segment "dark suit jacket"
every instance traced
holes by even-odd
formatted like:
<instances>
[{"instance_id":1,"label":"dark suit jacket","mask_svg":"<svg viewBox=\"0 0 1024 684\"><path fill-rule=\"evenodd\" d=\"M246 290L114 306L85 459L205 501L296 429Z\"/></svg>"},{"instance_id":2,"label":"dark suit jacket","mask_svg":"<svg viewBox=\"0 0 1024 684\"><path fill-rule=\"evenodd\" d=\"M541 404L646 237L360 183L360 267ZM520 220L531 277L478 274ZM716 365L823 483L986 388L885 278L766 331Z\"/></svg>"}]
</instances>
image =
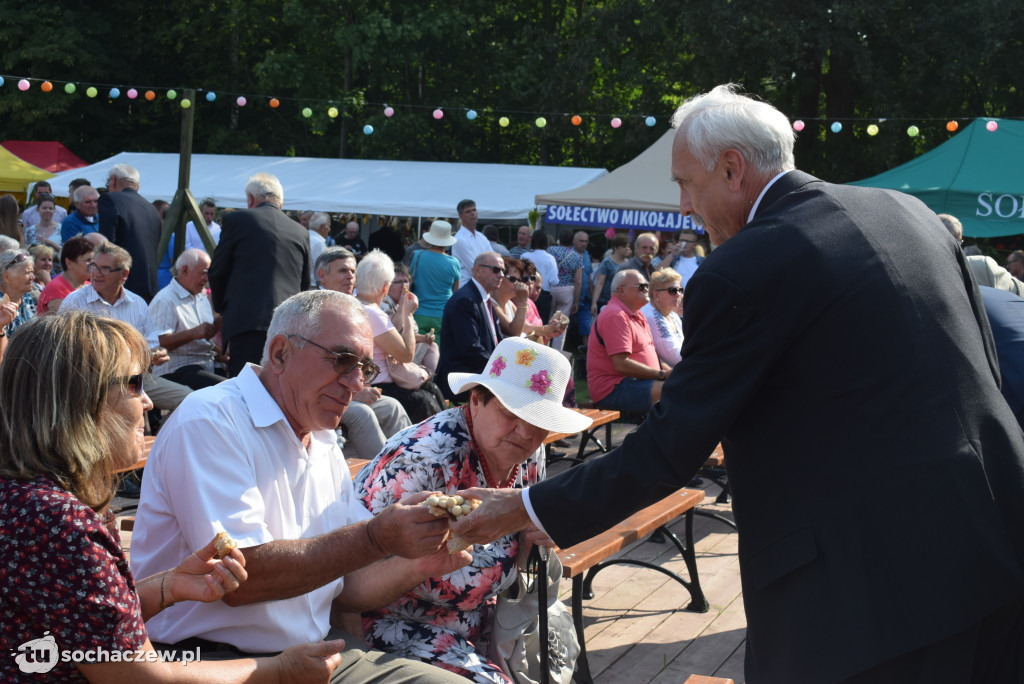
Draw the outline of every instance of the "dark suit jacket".
<instances>
[{"instance_id":1,"label":"dark suit jacket","mask_svg":"<svg viewBox=\"0 0 1024 684\"><path fill-rule=\"evenodd\" d=\"M1000 393L991 331L963 253L933 213L916 199L892 191L831 185L793 171L770 187L751 223L708 256L687 287L682 356L646 421L615 451L530 489L531 503L552 538L563 548L585 539L686 484L719 441L723 442L740 538L739 555L748 625L747 682L831 683L958 632L1024 592L1024 436Z\"/></svg>"},{"instance_id":2,"label":"dark suit jacket","mask_svg":"<svg viewBox=\"0 0 1024 684\"><path fill-rule=\"evenodd\" d=\"M496 318L489 311L474 281L470 280L448 299L442 316L440 356L436 372L437 383L446 398L454 400L455 396L448 384L447 377L450 372L478 373L483 370L495 345L486 318L491 315L496 333L501 336L500 328Z\"/></svg>"},{"instance_id":3,"label":"dark suit jacket","mask_svg":"<svg viewBox=\"0 0 1024 684\"><path fill-rule=\"evenodd\" d=\"M287 298L309 288L310 246L308 231L300 224L290 219L272 203L263 203L256 208L226 213L223 218L221 238L213 255L209 275L214 310L223 314L223 337L225 342L238 333L268 330L274 309Z\"/></svg>"},{"instance_id":4,"label":"dark suit jacket","mask_svg":"<svg viewBox=\"0 0 1024 684\"><path fill-rule=\"evenodd\" d=\"M132 265L124 288L149 300L159 291L157 272L159 264L157 253L161 233L162 221L155 207L134 189L126 188L121 191L101 194L99 198L99 232L112 242L128 251L132 258Z\"/></svg>"}]
</instances>

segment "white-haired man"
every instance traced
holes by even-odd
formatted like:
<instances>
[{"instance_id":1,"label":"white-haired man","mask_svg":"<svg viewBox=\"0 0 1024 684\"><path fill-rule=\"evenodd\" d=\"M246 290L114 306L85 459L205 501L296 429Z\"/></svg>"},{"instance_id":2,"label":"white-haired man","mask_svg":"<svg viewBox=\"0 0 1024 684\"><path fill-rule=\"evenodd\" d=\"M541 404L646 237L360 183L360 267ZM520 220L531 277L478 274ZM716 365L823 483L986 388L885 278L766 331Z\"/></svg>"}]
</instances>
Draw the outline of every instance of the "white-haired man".
<instances>
[{"instance_id":1,"label":"white-haired man","mask_svg":"<svg viewBox=\"0 0 1024 684\"><path fill-rule=\"evenodd\" d=\"M310 287L310 260L308 231L283 213L284 192L279 180L268 173L258 173L250 178L246 187L247 209L228 213L224 216L220 242L214 254L209 272L213 309L223 316L222 335L229 357L228 374L233 378L249 363L258 363L261 359L267 331L274 309L287 298Z\"/></svg>"},{"instance_id":2,"label":"white-haired man","mask_svg":"<svg viewBox=\"0 0 1024 684\"><path fill-rule=\"evenodd\" d=\"M72 198L76 209L70 213L61 224L61 234L62 244L78 235L86 235L98 233L99 227L98 207L99 203L99 192L91 186L85 185L75 189Z\"/></svg>"},{"instance_id":3,"label":"white-haired man","mask_svg":"<svg viewBox=\"0 0 1024 684\"><path fill-rule=\"evenodd\" d=\"M168 351L170 359L167 363L154 369L153 374L197 390L219 383L226 379L214 373L214 361L219 350L212 340L218 330L213 312L205 290L208 282L208 271L211 261L209 256L203 249L191 248L184 251L175 262L174 276L171 282L157 294L149 305L150 314L157 329L165 331L159 335L159 344Z\"/></svg>"},{"instance_id":4,"label":"white-haired man","mask_svg":"<svg viewBox=\"0 0 1024 684\"><path fill-rule=\"evenodd\" d=\"M140 175L137 169L126 164L117 164L110 169L107 181L108 192L99 197L99 232L112 242L128 251L132 258L132 271L124 286L129 290L149 302L159 289L158 278L159 259L157 253L161 233L162 221L156 208L139 193Z\"/></svg>"},{"instance_id":5,"label":"white-haired man","mask_svg":"<svg viewBox=\"0 0 1024 684\"><path fill-rule=\"evenodd\" d=\"M745 680L794 684L892 682L1020 682L1024 657L1024 434L1000 392L992 333L964 255L935 214L919 200L895 191L828 184L794 168L794 131L785 114L726 85L686 101L676 114L671 172L680 189L680 211L702 223L716 246L687 285L682 355L645 422L623 440L620 448L526 491L535 518L561 548L575 544L685 485L719 442L723 443L735 505L747 626ZM527 524L532 519L519 493L481 490L489 500L452 530L472 541ZM792 494L792 473L800 473L800 494Z\"/></svg>"},{"instance_id":6,"label":"white-haired man","mask_svg":"<svg viewBox=\"0 0 1024 684\"><path fill-rule=\"evenodd\" d=\"M353 455L363 459L373 459L391 436L411 425L408 414L400 402L392 397L384 396L378 387L365 386L357 393L340 421L344 431L346 455ZM334 291L349 295L354 293L357 266L355 256L344 247L331 247L324 250L316 261L315 268L321 289Z\"/></svg>"},{"instance_id":7,"label":"white-haired man","mask_svg":"<svg viewBox=\"0 0 1024 684\"><path fill-rule=\"evenodd\" d=\"M326 239L329 235L330 231L331 220L329 214L323 212L319 212L314 214L309 220L308 230L310 243L310 262L311 266L310 281L311 287L316 286L318 283L314 266L327 245Z\"/></svg>"},{"instance_id":8,"label":"white-haired man","mask_svg":"<svg viewBox=\"0 0 1024 684\"><path fill-rule=\"evenodd\" d=\"M179 652L200 646L204 657L234 658L253 653L276 652L294 643L342 637L347 641L342 663L330 681L465 682L455 673L366 649L360 635L343 635L332 629L332 610L358 612L379 608L429 577L456 571L471 560L468 553L451 555L443 545L448 527L420 504L428 494L413 494L372 517L355 496L349 470L337 446L334 430L354 395L376 375L369 322L355 298L335 292L316 290L290 297L273 314L261 367L248 365L238 377L194 395L164 426L150 453L131 557L136 575L154 567L174 567L166 559L184 549L199 548L194 541L226 530L244 552L248 579L229 599L207 604L184 602L167 608L146 624L152 639Z\"/></svg>"}]
</instances>

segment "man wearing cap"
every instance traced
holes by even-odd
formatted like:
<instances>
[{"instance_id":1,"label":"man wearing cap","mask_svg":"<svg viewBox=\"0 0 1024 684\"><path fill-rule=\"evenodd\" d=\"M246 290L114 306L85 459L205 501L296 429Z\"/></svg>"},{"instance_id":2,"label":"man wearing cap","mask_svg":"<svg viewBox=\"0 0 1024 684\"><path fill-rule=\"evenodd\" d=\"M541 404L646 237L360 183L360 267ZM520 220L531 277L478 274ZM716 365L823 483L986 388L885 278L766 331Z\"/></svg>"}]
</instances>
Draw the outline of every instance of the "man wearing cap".
<instances>
[{"instance_id":1,"label":"man wearing cap","mask_svg":"<svg viewBox=\"0 0 1024 684\"><path fill-rule=\"evenodd\" d=\"M429 231L424 234L422 240L427 244L426 248L415 252L408 265L413 283L412 290L420 302L414 316L420 331L424 333L432 329L439 340L442 327L444 309L448 301L459 288L460 268L458 260L444 251L457 243L457 239L452 234L452 227L450 223L439 220L432 223Z\"/></svg>"},{"instance_id":2,"label":"man wearing cap","mask_svg":"<svg viewBox=\"0 0 1024 684\"><path fill-rule=\"evenodd\" d=\"M499 323L494 313L491 297L501 283L505 273L503 258L495 252L485 251L476 258L472 271L472 278L449 299L444 309L440 340L440 358L436 372L443 395L449 400L464 399L455 395L446 381L448 374L454 372L480 373L501 337Z\"/></svg>"},{"instance_id":3,"label":"man wearing cap","mask_svg":"<svg viewBox=\"0 0 1024 684\"><path fill-rule=\"evenodd\" d=\"M517 337L501 340L479 373L451 373L444 384L469 395L468 404L440 412L391 440L382 452L355 479L356 495L374 515L389 504L421 490L451 493L471 487L519 489L542 480L546 472L542 444L549 431L575 433L590 427L591 419L560 405L571 371L565 356L549 347ZM494 598L516 580L516 559L521 545L530 541L550 544L544 536L533 530L524 535L511 534L473 547L474 562L455 577L431 577L384 607L364 613L364 634L375 648L414 656L456 672L476 682L508 681L495 662L489 659L482 635Z\"/></svg>"}]
</instances>

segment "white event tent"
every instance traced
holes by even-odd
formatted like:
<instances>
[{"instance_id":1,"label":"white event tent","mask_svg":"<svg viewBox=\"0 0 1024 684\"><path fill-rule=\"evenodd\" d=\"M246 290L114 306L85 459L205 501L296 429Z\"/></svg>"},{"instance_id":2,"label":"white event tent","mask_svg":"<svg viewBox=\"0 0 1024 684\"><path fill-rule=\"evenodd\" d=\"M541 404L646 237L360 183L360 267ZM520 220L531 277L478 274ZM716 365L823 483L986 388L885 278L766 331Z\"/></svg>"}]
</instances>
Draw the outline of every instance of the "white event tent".
<instances>
[{"instance_id":1,"label":"white event tent","mask_svg":"<svg viewBox=\"0 0 1024 684\"><path fill-rule=\"evenodd\" d=\"M679 209L679 188L671 179L671 151L676 129L669 129L653 144L634 159L585 185L562 191L551 190L536 196L536 204L547 205L544 223L588 227L608 227L620 229L672 231L687 228L703 232L703 228L695 224L690 217L681 216Z\"/></svg>"},{"instance_id":2,"label":"white event tent","mask_svg":"<svg viewBox=\"0 0 1024 684\"><path fill-rule=\"evenodd\" d=\"M534 207L534 197L540 192L571 189L608 174L604 169L470 163L276 157L196 154L192 156L190 188L197 199L212 197L220 207L246 207L245 184L252 174L263 171L278 176L285 191L284 209L377 214L418 217L455 217L457 203L463 199L474 199L482 220L524 219ZM140 193L149 200L172 201L178 186L179 155L175 153L122 153L100 162L65 172L49 179L57 196L67 196L68 183L75 178L86 178L95 186L105 185L110 167L123 162L136 168L141 175Z\"/></svg>"}]
</instances>

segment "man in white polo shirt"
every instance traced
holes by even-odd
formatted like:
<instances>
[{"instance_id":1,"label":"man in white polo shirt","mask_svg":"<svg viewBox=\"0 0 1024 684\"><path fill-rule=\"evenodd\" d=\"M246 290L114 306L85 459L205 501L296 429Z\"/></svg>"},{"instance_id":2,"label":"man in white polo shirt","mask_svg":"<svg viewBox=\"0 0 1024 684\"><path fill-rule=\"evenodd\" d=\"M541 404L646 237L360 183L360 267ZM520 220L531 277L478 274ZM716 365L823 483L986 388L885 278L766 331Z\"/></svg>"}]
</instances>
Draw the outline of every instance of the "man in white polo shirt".
<instances>
[{"instance_id":1,"label":"man in white polo shirt","mask_svg":"<svg viewBox=\"0 0 1024 684\"><path fill-rule=\"evenodd\" d=\"M152 351L152 364L156 368L169 361L168 351L160 345L160 334L168 331L155 327L146 303L141 297L123 287L132 267L132 258L127 251L110 242L103 242L95 248L89 267L90 285L69 294L62 302L60 309L82 309L98 315L114 318L133 325L146 339ZM144 380L146 391L156 408L168 411L175 410L192 390L188 387L149 373Z\"/></svg>"},{"instance_id":2,"label":"man in white polo shirt","mask_svg":"<svg viewBox=\"0 0 1024 684\"><path fill-rule=\"evenodd\" d=\"M152 639L180 652L200 646L204 658L232 658L241 654L276 653L292 644L332 637L347 639L342 662L331 681L464 682L459 676L431 666L364 649L361 638L332 629L332 611L360 612L384 605L429 577L450 573L470 562L469 554L450 555L444 545L448 524L433 517L422 503L427 493L415 494L372 517L354 495L350 474L333 433L354 394L375 377L370 326L357 299L337 292L312 289L289 298L276 309L268 330L262 366L247 365L236 378L193 394L165 424L150 453L134 532L131 562L136 573L172 566L218 532L225 531L237 542L246 559L247 581L225 600L207 604L191 602L170 606L146 623Z\"/></svg>"},{"instance_id":3,"label":"man in white polo shirt","mask_svg":"<svg viewBox=\"0 0 1024 684\"><path fill-rule=\"evenodd\" d=\"M157 329L167 331L159 335L160 343L170 354L169 362L154 369L153 374L198 390L221 382L227 378L214 374L215 355L219 350L212 340L218 331L211 305L205 291L208 281L208 270L212 260L206 252L197 248L185 249L175 262L174 276L169 284L158 293L149 305L150 314Z\"/></svg>"}]
</instances>

